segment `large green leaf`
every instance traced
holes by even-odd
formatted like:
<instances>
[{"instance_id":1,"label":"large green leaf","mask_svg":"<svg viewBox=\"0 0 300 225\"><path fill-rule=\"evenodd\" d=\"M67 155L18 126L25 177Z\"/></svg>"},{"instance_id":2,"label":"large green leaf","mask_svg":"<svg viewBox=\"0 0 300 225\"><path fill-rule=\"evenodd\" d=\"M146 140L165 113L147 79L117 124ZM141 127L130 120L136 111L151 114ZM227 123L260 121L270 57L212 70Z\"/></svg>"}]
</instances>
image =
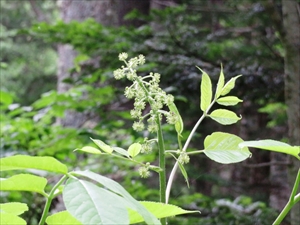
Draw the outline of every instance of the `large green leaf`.
<instances>
[{"instance_id":1,"label":"large green leaf","mask_svg":"<svg viewBox=\"0 0 300 225\"><path fill-rule=\"evenodd\" d=\"M110 224L114 225L127 224L129 223L129 218L124 198L114 193L97 186L94 184L84 180L74 179L70 178L67 182L63 191L63 197L66 208L68 212L83 224L93 224L102 225Z\"/></svg>"},{"instance_id":2,"label":"large green leaf","mask_svg":"<svg viewBox=\"0 0 300 225\"><path fill-rule=\"evenodd\" d=\"M208 74L200 69L201 68L198 68L202 73L201 88L200 86L201 90L200 103L200 107L203 112L205 112L209 106L212 100L212 86L210 78Z\"/></svg>"},{"instance_id":3,"label":"large green leaf","mask_svg":"<svg viewBox=\"0 0 300 225\"><path fill-rule=\"evenodd\" d=\"M28 211L28 207L27 204L18 202L10 202L8 203L1 203L0 206L0 212L4 212L10 214L19 215L25 212L26 211Z\"/></svg>"},{"instance_id":4,"label":"large green leaf","mask_svg":"<svg viewBox=\"0 0 300 225\"><path fill-rule=\"evenodd\" d=\"M62 211L60 212L59 212L47 217L46 222L49 225L84 225L74 217L67 211Z\"/></svg>"},{"instance_id":5,"label":"large green leaf","mask_svg":"<svg viewBox=\"0 0 300 225\"><path fill-rule=\"evenodd\" d=\"M127 208L130 208L137 212L143 217L145 222L148 224L154 225L156 224L160 224L159 220L155 217L142 205L136 200L118 183L113 180L110 179L101 175L95 173L91 171L78 171L70 173L73 175L82 176L83 176L93 180L104 186L106 188L122 196L127 200L128 206Z\"/></svg>"},{"instance_id":6,"label":"large green leaf","mask_svg":"<svg viewBox=\"0 0 300 225\"><path fill-rule=\"evenodd\" d=\"M33 169L37 169L42 170L53 172L65 174L68 172L66 165L63 164L59 162L59 161L52 157L42 156L36 156L18 155L14 155L16 156L11 156L3 158L0 159L0 171L13 170Z\"/></svg>"},{"instance_id":7,"label":"large green leaf","mask_svg":"<svg viewBox=\"0 0 300 225\"><path fill-rule=\"evenodd\" d=\"M194 213L199 213L199 211L191 211L185 210L177 206L173 205L156 202L154 202L142 201L141 204L154 215L158 218L161 218L170 217L183 214ZM129 210L130 220L130 224L132 224L142 222L144 221L142 217L136 212L132 210Z\"/></svg>"},{"instance_id":8,"label":"large green leaf","mask_svg":"<svg viewBox=\"0 0 300 225\"><path fill-rule=\"evenodd\" d=\"M239 144L239 145L241 148L246 147L251 147L278 152L282 153L289 154L296 157L299 161L300 159L300 146L292 146L286 143L274 140L268 139L264 140L254 141L246 141Z\"/></svg>"},{"instance_id":9,"label":"large green leaf","mask_svg":"<svg viewBox=\"0 0 300 225\"><path fill-rule=\"evenodd\" d=\"M215 161L224 164L235 163L240 162L250 157L251 155L247 147L240 148L238 145L244 141L239 137L235 135L227 133L219 132L215 132L205 138L204 143L204 152L206 156Z\"/></svg>"},{"instance_id":10,"label":"large green leaf","mask_svg":"<svg viewBox=\"0 0 300 225\"><path fill-rule=\"evenodd\" d=\"M20 217L16 215L3 212L0 211L0 224L3 225L25 225L27 224L25 220Z\"/></svg>"},{"instance_id":11,"label":"large green leaf","mask_svg":"<svg viewBox=\"0 0 300 225\"><path fill-rule=\"evenodd\" d=\"M222 109L219 109L215 110L208 116L212 119L223 125L228 125L236 123L237 121L241 119L241 117L239 117L233 112L228 110Z\"/></svg>"},{"instance_id":12,"label":"large green leaf","mask_svg":"<svg viewBox=\"0 0 300 225\"><path fill-rule=\"evenodd\" d=\"M46 194L44 191L45 187L47 183L47 179L35 175L27 174L18 174L8 178L1 178L0 183L0 190L3 191L25 191L36 192L41 194L45 196Z\"/></svg>"}]
</instances>

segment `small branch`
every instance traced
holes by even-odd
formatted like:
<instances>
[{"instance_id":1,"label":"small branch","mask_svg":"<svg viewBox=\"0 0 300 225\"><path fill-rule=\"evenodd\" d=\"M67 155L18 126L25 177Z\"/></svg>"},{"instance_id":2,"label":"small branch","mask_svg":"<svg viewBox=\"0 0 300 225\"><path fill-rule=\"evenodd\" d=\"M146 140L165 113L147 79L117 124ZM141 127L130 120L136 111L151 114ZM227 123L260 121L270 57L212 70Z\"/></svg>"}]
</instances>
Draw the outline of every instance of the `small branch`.
<instances>
[{"instance_id":1,"label":"small branch","mask_svg":"<svg viewBox=\"0 0 300 225\"><path fill-rule=\"evenodd\" d=\"M286 166L291 165L291 162L285 161L287 162L268 162L264 163L252 164L244 164L241 166L245 167L252 168L267 167L277 165L284 165Z\"/></svg>"}]
</instances>

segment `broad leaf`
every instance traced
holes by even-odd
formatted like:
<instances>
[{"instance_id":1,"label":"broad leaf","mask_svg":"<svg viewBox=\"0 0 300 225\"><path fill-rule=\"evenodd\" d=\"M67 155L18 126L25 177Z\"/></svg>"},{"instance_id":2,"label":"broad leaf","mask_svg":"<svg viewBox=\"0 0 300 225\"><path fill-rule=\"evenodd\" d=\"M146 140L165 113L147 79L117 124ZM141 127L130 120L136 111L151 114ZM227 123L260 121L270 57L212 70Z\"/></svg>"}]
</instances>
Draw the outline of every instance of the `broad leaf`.
<instances>
[{"instance_id":1,"label":"broad leaf","mask_svg":"<svg viewBox=\"0 0 300 225\"><path fill-rule=\"evenodd\" d=\"M203 112L205 112L209 106L212 100L212 86L210 78L207 73L203 71L199 68L198 68L202 73L201 88L200 107Z\"/></svg>"},{"instance_id":2,"label":"broad leaf","mask_svg":"<svg viewBox=\"0 0 300 225\"><path fill-rule=\"evenodd\" d=\"M241 119L241 117L239 117L233 112L228 110L222 109L219 109L215 110L208 116L212 119L223 125L228 125L236 123L237 121Z\"/></svg>"},{"instance_id":3,"label":"broad leaf","mask_svg":"<svg viewBox=\"0 0 300 225\"><path fill-rule=\"evenodd\" d=\"M183 130L183 121L181 115L180 115L178 110L175 104L173 103L168 105L169 110L175 114L177 116L178 120L175 124L175 129L178 135L181 136L181 134Z\"/></svg>"},{"instance_id":4,"label":"broad leaf","mask_svg":"<svg viewBox=\"0 0 300 225\"><path fill-rule=\"evenodd\" d=\"M223 71L223 67L221 64L221 69L218 82L217 85L216 91L215 94L215 99L216 99L220 96L222 89L224 86L225 79Z\"/></svg>"},{"instance_id":5,"label":"broad leaf","mask_svg":"<svg viewBox=\"0 0 300 225\"><path fill-rule=\"evenodd\" d=\"M104 141L93 139L91 138L92 141L103 151L109 154L111 154L113 151L112 147L111 147L103 142Z\"/></svg>"},{"instance_id":6,"label":"broad leaf","mask_svg":"<svg viewBox=\"0 0 300 225\"><path fill-rule=\"evenodd\" d=\"M1 225L25 225L27 224L25 220L20 217L16 215L3 212L0 211L0 219Z\"/></svg>"},{"instance_id":7,"label":"broad leaf","mask_svg":"<svg viewBox=\"0 0 300 225\"><path fill-rule=\"evenodd\" d=\"M99 149L89 146L83 146L85 147L78 149L73 150L76 151L82 151L87 153L96 154L103 154Z\"/></svg>"},{"instance_id":8,"label":"broad leaf","mask_svg":"<svg viewBox=\"0 0 300 225\"><path fill-rule=\"evenodd\" d=\"M66 208L68 212L83 224L91 224L104 225L109 224L113 225L128 224L129 220L128 213L126 207L125 200L120 196L103 188L99 187L94 184L84 180L70 179L67 182L63 191L63 197Z\"/></svg>"},{"instance_id":9,"label":"broad leaf","mask_svg":"<svg viewBox=\"0 0 300 225\"><path fill-rule=\"evenodd\" d=\"M226 106L232 106L238 104L238 103L244 101L234 96L227 96L225 97L219 98L217 101L218 104Z\"/></svg>"},{"instance_id":10,"label":"broad leaf","mask_svg":"<svg viewBox=\"0 0 300 225\"><path fill-rule=\"evenodd\" d=\"M27 204L18 202L10 202L8 203L4 203L0 204L0 212L4 212L10 214L19 215L25 212L26 211L28 211L28 207Z\"/></svg>"},{"instance_id":11,"label":"broad leaf","mask_svg":"<svg viewBox=\"0 0 300 225\"><path fill-rule=\"evenodd\" d=\"M101 184L106 188L124 197L130 205L131 206L127 208L130 208L139 213L144 219L147 224L152 225L156 224L160 224L159 220L156 218L150 213L136 200L118 183L113 180L110 179L101 175L95 173L91 171L75 171L77 172L72 172L72 175L83 176L93 180Z\"/></svg>"},{"instance_id":12,"label":"broad leaf","mask_svg":"<svg viewBox=\"0 0 300 225\"><path fill-rule=\"evenodd\" d=\"M137 143L133 143L133 144L129 146L128 150L128 154L133 158L139 154L141 150L142 147L141 144Z\"/></svg>"},{"instance_id":13,"label":"broad leaf","mask_svg":"<svg viewBox=\"0 0 300 225\"><path fill-rule=\"evenodd\" d=\"M34 169L44 170L46 171L59 173L66 174L68 171L66 165L63 164L59 162L59 161L52 157L42 156L36 156L18 155L14 155L16 156L11 156L3 158L0 159L0 171L13 170Z\"/></svg>"},{"instance_id":14,"label":"broad leaf","mask_svg":"<svg viewBox=\"0 0 300 225\"><path fill-rule=\"evenodd\" d=\"M266 140L252 141L246 141L239 144L239 145L241 148L246 147L251 147L278 152L282 153L289 154L296 157L299 161L300 159L300 146L292 146L286 143L278 141L267 139Z\"/></svg>"},{"instance_id":15,"label":"broad leaf","mask_svg":"<svg viewBox=\"0 0 300 225\"><path fill-rule=\"evenodd\" d=\"M59 212L47 217L46 222L49 225L84 225L74 217L67 211L62 211L60 212Z\"/></svg>"},{"instance_id":16,"label":"broad leaf","mask_svg":"<svg viewBox=\"0 0 300 225\"><path fill-rule=\"evenodd\" d=\"M170 217L183 214L194 213L201 213L198 211L191 211L185 210L177 206L173 205L156 202L152 202L142 201L141 204L154 215L158 218L161 218ZM142 217L137 213L135 211L129 210L130 220L130 224L139 223L144 221Z\"/></svg>"},{"instance_id":17,"label":"broad leaf","mask_svg":"<svg viewBox=\"0 0 300 225\"><path fill-rule=\"evenodd\" d=\"M43 195L47 195L44 191L45 187L47 183L47 179L37 176L29 174L18 174L8 178L2 178L0 181L0 190L3 191L26 191L35 192L39 193Z\"/></svg>"},{"instance_id":18,"label":"broad leaf","mask_svg":"<svg viewBox=\"0 0 300 225\"><path fill-rule=\"evenodd\" d=\"M238 76L231 78L225 85L222 89L220 95L223 96L227 94L234 88L236 79L242 76L243 75L238 75Z\"/></svg>"},{"instance_id":19,"label":"broad leaf","mask_svg":"<svg viewBox=\"0 0 300 225\"><path fill-rule=\"evenodd\" d=\"M219 132L215 132L205 138L204 145L204 152L206 156L215 161L224 164L235 163L240 162L250 157L251 157L251 153L249 151L247 147L240 148L238 145L244 141L239 137L235 135L227 133Z\"/></svg>"}]
</instances>

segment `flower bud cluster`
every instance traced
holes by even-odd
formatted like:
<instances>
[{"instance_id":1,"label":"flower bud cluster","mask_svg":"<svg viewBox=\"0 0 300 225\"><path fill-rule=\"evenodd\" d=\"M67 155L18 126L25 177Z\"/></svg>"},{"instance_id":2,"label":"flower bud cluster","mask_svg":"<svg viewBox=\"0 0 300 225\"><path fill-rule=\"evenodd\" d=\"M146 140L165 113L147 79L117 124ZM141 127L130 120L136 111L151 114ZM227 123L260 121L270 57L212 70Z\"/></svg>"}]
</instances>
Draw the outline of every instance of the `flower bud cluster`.
<instances>
[{"instance_id":1,"label":"flower bud cluster","mask_svg":"<svg viewBox=\"0 0 300 225\"><path fill-rule=\"evenodd\" d=\"M121 79L125 77L134 83L130 87L125 87L125 96L129 99L134 99L134 109L132 109L130 113L132 118L139 120L133 123L133 129L137 131L142 131L145 127L143 121L146 117L150 117L147 120L148 124L147 128L149 132L156 132L158 129L157 124L157 120L161 121L162 117L161 112L165 115L168 123L175 124L178 119L176 114L166 111L162 110L163 107L171 104L174 102L174 98L172 95L168 94L159 87L160 78L160 74L156 73L151 73L148 75L143 77L137 75L136 71L138 66L145 64L145 57L142 55L127 60L129 54L125 53L119 53L119 60L123 61L126 65L114 71L114 75L115 79ZM147 114L143 116L143 111L145 108L147 103L149 103L151 107L151 111Z\"/></svg>"},{"instance_id":2,"label":"flower bud cluster","mask_svg":"<svg viewBox=\"0 0 300 225\"><path fill-rule=\"evenodd\" d=\"M181 153L178 159L178 162L183 165L184 164L185 164L189 163L190 159L189 155L185 152L181 152Z\"/></svg>"},{"instance_id":3,"label":"flower bud cluster","mask_svg":"<svg viewBox=\"0 0 300 225\"><path fill-rule=\"evenodd\" d=\"M142 178L148 178L150 175L149 166L150 168L150 163L147 163L146 165L139 168L139 173Z\"/></svg>"}]
</instances>

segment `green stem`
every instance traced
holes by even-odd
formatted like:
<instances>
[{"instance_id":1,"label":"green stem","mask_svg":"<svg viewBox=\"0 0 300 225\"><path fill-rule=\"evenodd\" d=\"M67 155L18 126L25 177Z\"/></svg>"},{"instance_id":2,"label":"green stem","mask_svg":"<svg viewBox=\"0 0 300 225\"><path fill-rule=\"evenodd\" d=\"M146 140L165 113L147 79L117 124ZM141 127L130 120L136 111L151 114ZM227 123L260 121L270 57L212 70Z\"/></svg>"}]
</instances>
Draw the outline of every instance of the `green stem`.
<instances>
[{"instance_id":1,"label":"green stem","mask_svg":"<svg viewBox=\"0 0 300 225\"><path fill-rule=\"evenodd\" d=\"M165 203L166 201L166 174L165 155L165 149L163 135L159 117L158 113L156 116L156 121L158 128L157 135L158 139L159 157L159 166L161 169L161 171L159 172L159 176L160 194L160 202ZM162 225L166 225L166 218L162 218L161 221Z\"/></svg>"},{"instance_id":2,"label":"green stem","mask_svg":"<svg viewBox=\"0 0 300 225\"><path fill-rule=\"evenodd\" d=\"M298 194L297 196L296 193L297 193L300 181L300 169L298 169L298 171L295 183L290 196L289 200L284 208L274 222L273 225L280 225L283 220L294 205L300 200L300 195Z\"/></svg>"},{"instance_id":3,"label":"green stem","mask_svg":"<svg viewBox=\"0 0 300 225\"><path fill-rule=\"evenodd\" d=\"M51 205L51 203L53 199L56 195L55 196L55 192L60 185L67 179L67 177L65 174L51 190L47 199L43 212L42 216L40 220L39 225L44 225L46 219L48 215L49 210Z\"/></svg>"}]
</instances>

